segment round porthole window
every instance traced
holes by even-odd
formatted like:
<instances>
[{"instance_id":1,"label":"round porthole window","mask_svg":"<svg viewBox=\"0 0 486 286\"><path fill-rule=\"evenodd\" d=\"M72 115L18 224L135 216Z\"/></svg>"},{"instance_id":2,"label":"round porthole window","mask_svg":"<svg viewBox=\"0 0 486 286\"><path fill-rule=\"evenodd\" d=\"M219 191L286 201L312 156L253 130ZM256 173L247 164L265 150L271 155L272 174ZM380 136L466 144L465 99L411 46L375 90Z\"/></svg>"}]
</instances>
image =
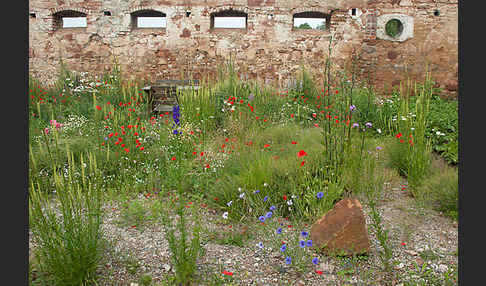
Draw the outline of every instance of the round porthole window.
<instances>
[{"instance_id":1,"label":"round porthole window","mask_svg":"<svg viewBox=\"0 0 486 286\"><path fill-rule=\"evenodd\" d=\"M385 26L385 30L387 35L393 38L396 38L400 36L403 31L403 25L401 21L397 19L392 19L388 21Z\"/></svg>"}]
</instances>

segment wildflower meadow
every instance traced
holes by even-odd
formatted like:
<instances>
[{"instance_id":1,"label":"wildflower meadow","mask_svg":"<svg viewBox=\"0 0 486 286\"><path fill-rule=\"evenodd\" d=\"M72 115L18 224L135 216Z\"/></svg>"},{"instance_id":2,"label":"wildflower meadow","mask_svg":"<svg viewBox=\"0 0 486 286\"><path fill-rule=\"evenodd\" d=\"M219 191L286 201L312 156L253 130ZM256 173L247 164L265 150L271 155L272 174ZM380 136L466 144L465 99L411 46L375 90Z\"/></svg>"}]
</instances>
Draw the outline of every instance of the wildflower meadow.
<instances>
[{"instance_id":1,"label":"wildflower meadow","mask_svg":"<svg viewBox=\"0 0 486 286\"><path fill-rule=\"evenodd\" d=\"M283 88L238 79L236 68L231 63L221 69L218 80L201 80L199 86L178 90L178 103L171 112L149 113L147 93L141 89L151 83L143 80L125 80L116 65L110 73L96 76L69 70L63 66L57 82L47 87L34 78L29 78L29 166L28 173L29 195L29 229L36 261L30 261L29 279L33 285L96 285L109 243L105 237L102 226L111 201L124 205L120 227L140 229L150 224L161 224L166 233L159 236L169 242L171 271L160 284L139 284L144 285L237 285L241 273L230 269L214 269L214 276L199 274L198 262L205 257L204 242L211 239L257 251L265 259L275 259L280 262L268 268L275 272L310 273L319 279L325 275L319 265L325 260L310 236L311 225L343 198L356 196L371 213L370 231L379 241L384 281L406 280L393 274L393 247L378 206L388 181L401 181L416 204L444 214L453 222L458 217L457 156L457 101L440 98L440 90L435 89L431 74L418 82L404 82L401 87L387 94L378 93L372 86L358 80L353 71L334 71L330 62L326 67L326 80L318 83L304 68L295 76L297 84ZM224 238L204 229L205 213L209 211L217 216L219 225L246 225L249 234L228 233ZM140 196L154 199L150 206L128 202ZM414 96L404 92L413 88ZM455 279L441 277L442 281Z\"/></svg>"}]
</instances>

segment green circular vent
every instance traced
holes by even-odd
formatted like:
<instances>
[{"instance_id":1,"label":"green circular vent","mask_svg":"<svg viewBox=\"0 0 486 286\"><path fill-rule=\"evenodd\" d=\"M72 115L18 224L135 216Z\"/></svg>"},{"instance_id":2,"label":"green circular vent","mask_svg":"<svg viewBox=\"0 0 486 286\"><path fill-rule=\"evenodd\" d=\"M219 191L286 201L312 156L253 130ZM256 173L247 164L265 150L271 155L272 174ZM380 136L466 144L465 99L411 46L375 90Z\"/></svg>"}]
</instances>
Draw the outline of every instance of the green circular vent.
<instances>
[{"instance_id":1,"label":"green circular vent","mask_svg":"<svg viewBox=\"0 0 486 286\"><path fill-rule=\"evenodd\" d=\"M387 35L393 38L396 38L400 36L403 31L403 25L401 21L397 19L392 19L388 21L385 26L385 30Z\"/></svg>"}]
</instances>

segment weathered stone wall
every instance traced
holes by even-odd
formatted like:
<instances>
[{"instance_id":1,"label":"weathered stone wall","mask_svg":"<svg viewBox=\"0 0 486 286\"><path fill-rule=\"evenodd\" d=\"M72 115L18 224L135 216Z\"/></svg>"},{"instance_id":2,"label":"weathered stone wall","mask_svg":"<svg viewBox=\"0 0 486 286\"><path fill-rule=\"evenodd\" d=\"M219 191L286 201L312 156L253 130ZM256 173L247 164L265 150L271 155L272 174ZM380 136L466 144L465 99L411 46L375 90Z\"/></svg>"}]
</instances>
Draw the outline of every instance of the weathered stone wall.
<instances>
[{"instance_id":1,"label":"weathered stone wall","mask_svg":"<svg viewBox=\"0 0 486 286\"><path fill-rule=\"evenodd\" d=\"M46 81L56 77L61 57L70 69L98 73L111 69L115 58L125 76L131 78L180 78L182 73L185 77L199 78L216 75L218 67L231 56L242 78L256 79L285 85L297 72L303 63L317 78L321 78L329 48L329 40L332 34L332 59L336 69L348 65L352 51L360 54L362 72L369 75L377 86L392 85L408 76L412 78L423 78L425 62L428 62L433 77L437 79L439 85L453 92L457 90L458 51L457 2L441 0L440 4L432 0L390 0L386 1L346 0L319 1L315 0L179 0L141 1L113 0L97 1L61 0L31 0L29 4L30 13L34 13L36 17L29 17L29 71L31 75ZM376 38L382 28L378 24L380 17L387 14L401 14L413 17L413 36L402 42ZM327 31L292 29L293 13L316 11L331 14L330 27ZM227 9L247 12L247 29L210 29L210 14ZM163 29L131 29L131 13L143 9L153 9L167 14L167 27ZM54 29L54 13L65 10L74 10L87 14L87 28ZM351 8L358 8L355 17L351 13ZM111 11L111 16L104 15L103 11ZM441 11L439 16L434 15L435 10Z\"/></svg>"}]
</instances>

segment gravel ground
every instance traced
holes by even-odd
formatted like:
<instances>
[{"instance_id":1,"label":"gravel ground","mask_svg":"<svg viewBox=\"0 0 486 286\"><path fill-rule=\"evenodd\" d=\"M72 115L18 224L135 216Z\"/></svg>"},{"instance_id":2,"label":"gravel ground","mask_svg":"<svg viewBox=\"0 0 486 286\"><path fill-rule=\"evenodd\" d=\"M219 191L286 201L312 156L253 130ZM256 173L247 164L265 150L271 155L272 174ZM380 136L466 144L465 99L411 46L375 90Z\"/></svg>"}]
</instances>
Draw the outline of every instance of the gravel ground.
<instances>
[{"instance_id":1,"label":"gravel ground","mask_svg":"<svg viewBox=\"0 0 486 286\"><path fill-rule=\"evenodd\" d=\"M390 231L390 243L393 249L393 256L396 262L393 268L395 280L383 277L382 266L378 252L382 248L371 230L371 221L368 208L363 204L371 245L371 249L369 255L355 263L348 259L319 255L319 265L313 266L312 271L301 275L284 264L278 251L262 251L256 244L262 240L255 239L255 234L242 247L226 244L218 244L216 240L206 239L204 243L205 254L197 263L198 281L208 281L211 276L222 276L221 271L233 272L232 283L227 285L410 285L404 282L417 280L428 273L429 280L426 285L445 285L441 282L433 283L432 281L457 268L458 229L456 223L436 212L419 208L401 186L390 186L378 208L382 215L384 228ZM103 225L103 233L110 243L106 251L104 260L99 269L99 285L142 285L138 282L141 274L149 274L155 284L163 280L165 275L174 273L169 261L170 255L168 243L165 239L162 224L156 221L147 222L142 230L131 226L123 226L117 223L123 208L120 203L112 202L104 207L106 215ZM204 216L203 227L207 233L223 233L229 227L221 223L222 214L200 207ZM425 265L423 274L414 276L407 272L416 270L414 264ZM233 225L234 230L248 231L245 225ZM193 285L212 285L211 282L198 282ZM152 200L141 195L139 200ZM315 270L320 270L323 274L318 274ZM456 281L450 285L458 285Z\"/></svg>"}]
</instances>

